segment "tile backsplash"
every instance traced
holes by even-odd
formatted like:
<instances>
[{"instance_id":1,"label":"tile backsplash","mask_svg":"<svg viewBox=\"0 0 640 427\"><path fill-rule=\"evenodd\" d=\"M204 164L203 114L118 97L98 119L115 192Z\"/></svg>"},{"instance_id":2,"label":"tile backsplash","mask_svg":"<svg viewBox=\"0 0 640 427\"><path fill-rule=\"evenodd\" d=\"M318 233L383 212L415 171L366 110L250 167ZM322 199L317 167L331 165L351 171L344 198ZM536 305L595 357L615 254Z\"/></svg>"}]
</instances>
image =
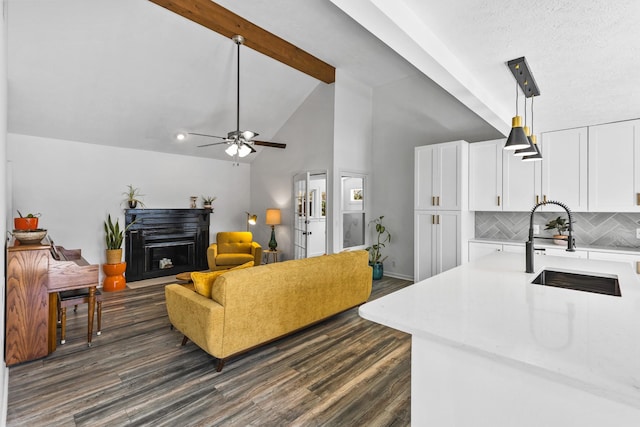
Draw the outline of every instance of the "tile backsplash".
<instances>
[{"instance_id":1,"label":"tile backsplash","mask_svg":"<svg viewBox=\"0 0 640 427\"><path fill-rule=\"evenodd\" d=\"M577 246L601 246L619 248L640 248L640 239L636 239L636 228L640 228L640 213L581 213L571 212L575 222L573 228ZM475 237L480 238L504 240L527 240L530 214L529 212L475 212ZM559 216L566 217L566 213L554 212L535 212L534 223L540 225L540 236L552 236L551 230L544 231L545 225L548 221Z\"/></svg>"}]
</instances>

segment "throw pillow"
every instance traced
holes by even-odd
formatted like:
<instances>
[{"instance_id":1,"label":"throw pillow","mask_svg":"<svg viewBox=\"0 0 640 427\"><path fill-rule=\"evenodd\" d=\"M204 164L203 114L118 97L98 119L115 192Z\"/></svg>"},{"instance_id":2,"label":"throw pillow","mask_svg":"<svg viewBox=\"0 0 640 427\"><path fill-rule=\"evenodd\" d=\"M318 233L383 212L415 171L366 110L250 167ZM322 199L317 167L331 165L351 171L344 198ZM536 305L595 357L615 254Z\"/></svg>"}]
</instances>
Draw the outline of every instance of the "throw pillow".
<instances>
[{"instance_id":1,"label":"throw pillow","mask_svg":"<svg viewBox=\"0 0 640 427\"><path fill-rule=\"evenodd\" d=\"M241 269L251 267L255 264L251 261L227 270L221 270L210 272L191 272L191 280L193 281L195 290L198 294L202 295L208 298L211 298L211 291L214 283L217 278L221 275L229 271Z\"/></svg>"},{"instance_id":2,"label":"throw pillow","mask_svg":"<svg viewBox=\"0 0 640 427\"><path fill-rule=\"evenodd\" d=\"M199 294L209 298L211 297L211 290L215 279L225 272L225 269L220 271L206 272L191 272L191 279L194 285L195 291Z\"/></svg>"}]
</instances>

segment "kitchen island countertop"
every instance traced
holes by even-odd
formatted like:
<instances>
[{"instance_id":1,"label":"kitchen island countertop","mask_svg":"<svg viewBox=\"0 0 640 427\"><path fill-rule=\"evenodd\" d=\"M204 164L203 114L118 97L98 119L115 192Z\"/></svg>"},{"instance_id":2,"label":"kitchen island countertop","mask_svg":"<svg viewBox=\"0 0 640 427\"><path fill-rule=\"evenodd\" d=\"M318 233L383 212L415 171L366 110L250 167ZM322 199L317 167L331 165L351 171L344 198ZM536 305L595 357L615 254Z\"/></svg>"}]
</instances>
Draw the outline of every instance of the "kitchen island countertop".
<instances>
[{"instance_id":1,"label":"kitchen island countertop","mask_svg":"<svg viewBox=\"0 0 640 427\"><path fill-rule=\"evenodd\" d=\"M640 409L640 282L630 265L626 263L543 256L535 256L535 273L524 273L524 255L498 252L424 280L401 290L361 306L359 312L362 317L411 334L414 340L418 338L493 360L614 401ZM570 271L612 274L618 277L622 297L531 284L532 280L545 268Z\"/></svg>"}]
</instances>

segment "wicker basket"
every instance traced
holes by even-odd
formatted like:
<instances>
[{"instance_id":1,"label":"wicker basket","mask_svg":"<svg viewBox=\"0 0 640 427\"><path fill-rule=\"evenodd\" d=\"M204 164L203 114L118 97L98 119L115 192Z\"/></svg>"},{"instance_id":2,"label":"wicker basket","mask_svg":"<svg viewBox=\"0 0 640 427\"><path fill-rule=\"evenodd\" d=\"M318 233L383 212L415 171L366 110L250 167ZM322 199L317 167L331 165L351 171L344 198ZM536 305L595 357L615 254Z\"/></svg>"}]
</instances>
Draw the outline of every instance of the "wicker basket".
<instances>
[{"instance_id":1,"label":"wicker basket","mask_svg":"<svg viewBox=\"0 0 640 427\"><path fill-rule=\"evenodd\" d=\"M106 264L118 264L122 262L122 249L107 249L106 252L106 257L107 261Z\"/></svg>"}]
</instances>

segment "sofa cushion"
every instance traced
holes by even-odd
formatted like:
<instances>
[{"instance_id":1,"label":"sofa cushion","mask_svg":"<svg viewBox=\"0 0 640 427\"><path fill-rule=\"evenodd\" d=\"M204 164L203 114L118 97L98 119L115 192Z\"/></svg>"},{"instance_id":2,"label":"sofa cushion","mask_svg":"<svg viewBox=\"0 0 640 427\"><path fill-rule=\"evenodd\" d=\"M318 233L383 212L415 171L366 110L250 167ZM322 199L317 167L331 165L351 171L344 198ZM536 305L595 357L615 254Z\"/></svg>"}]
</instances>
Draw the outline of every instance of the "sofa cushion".
<instances>
[{"instance_id":1,"label":"sofa cushion","mask_svg":"<svg viewBox=\"0 0 640 427\"><path fill-rule=\"evenodd\" d=\"M219 254L231 254L240 253L251 254L251 242L230 242L228 243L218 243L218 250Z\"/></svg>"},{"instance_id":2,"label":"sofa cushion","mask_svg":"<svg viewBox=\"0 0 640 427\"><path fill-rule=\"evenodd\" d=\"M216 258L216 264L221 266L230 265L236 265L243 264L247 262L254 261L254 256L249 253L231 253L227 254L221 253Z\"/></svg>"},{"instance_id":3,"label":"sofa cushion","mask_svg":"<svg viewBox=\"0 0 640 427\"><path fill-rule=\"evenodd\" d=\"M202 295L208 298L211 298L211 290L216 279L221 275L229 271L241 269L251 267L255 264L251 261L227 270L222 270L210 272L191 272L191 278L193 282L195 290L198 294Z\"/></svg>"}]
</instances>

